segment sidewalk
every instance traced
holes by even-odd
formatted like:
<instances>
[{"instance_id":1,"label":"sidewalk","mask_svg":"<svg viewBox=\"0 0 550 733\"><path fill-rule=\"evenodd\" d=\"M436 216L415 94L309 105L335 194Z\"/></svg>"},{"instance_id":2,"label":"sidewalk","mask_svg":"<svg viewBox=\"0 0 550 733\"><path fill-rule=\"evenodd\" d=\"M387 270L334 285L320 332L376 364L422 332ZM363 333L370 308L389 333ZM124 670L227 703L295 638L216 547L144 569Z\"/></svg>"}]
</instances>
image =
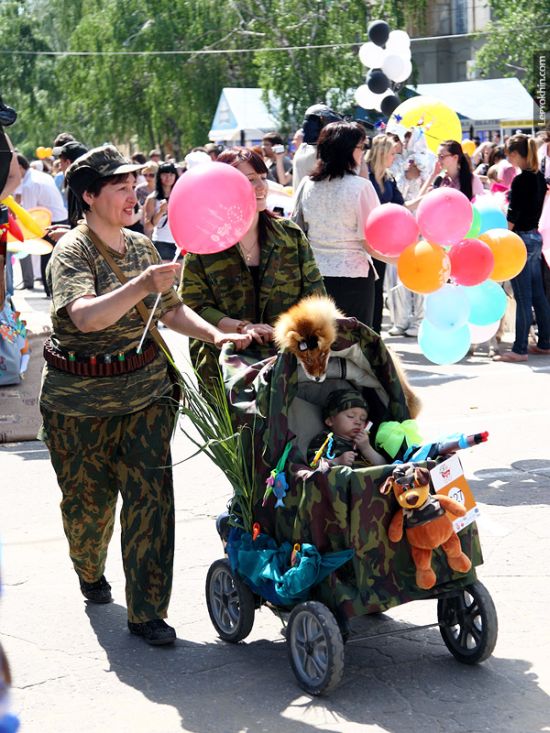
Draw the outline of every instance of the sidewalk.
<instances>
[{"instance_id":1,"label":"sidewalk","mask_svg":"<svg viewBox=\"0 0 550 733\"><path fill-rule=\"evenodd\" d=\"M419 421L424 437L489 430L489 443L461 452L464 468L481 510L480 531L485 562L478 575L493 597L499 618L499 637L493 657L474 668L457 663L447 650L436 627L405 631L410 624L424 626L436 622L435 601L409 603L380 616L360 620L360 628L372 638L346 646L346 665L343 684L327 698L311 699L298 688L288 662L280 621L266 609L257 614L250 638L235 646L219 641L206 611L204 585L209 565L223 554L213 521L230 496L228 482L202 455L180 464L191 448L178 431L173 448L176 495L176 551L173 594L169 618L179 637L174 649L153 649L125 631L124 588L117 525L106 569L116 602L103 608L85 604L69 560L59 512L59 490L44 446L38 442L1 445L2 497L0 516L3 591L0 606L0 638L11 662L14 681L12 708L22 719L22 733L173 733L314 733L427 733L540 733L550 727L550 636L546 622L550 600L550 457L548 449L548 417L550 413L550 357L537 357L524 364L495 364L482 354L444 368L427 363L414 339L387 339L401 356L410 378L425 404ZM27 307L34 312L46 313L50 303L42 295L22 293ZM185 339L163 330L181 360L186 352Z\"/></svg>"}]
</instances>

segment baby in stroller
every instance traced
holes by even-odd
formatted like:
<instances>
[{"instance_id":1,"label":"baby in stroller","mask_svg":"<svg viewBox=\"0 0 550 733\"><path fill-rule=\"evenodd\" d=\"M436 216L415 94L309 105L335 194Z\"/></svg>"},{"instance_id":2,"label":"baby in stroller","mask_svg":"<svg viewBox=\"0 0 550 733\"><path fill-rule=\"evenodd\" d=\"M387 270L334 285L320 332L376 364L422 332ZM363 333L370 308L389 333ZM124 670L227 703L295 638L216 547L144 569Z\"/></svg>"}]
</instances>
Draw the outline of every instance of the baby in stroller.
<instances>
[{"instance_id":1,"label":"baby in stroller","mask_svg":"<svg viewBox=\"0 0 550 733\"><path fill-rule=\"evenodd\" d=\"M340 465L358 468L375 465L383 465L387 462L384 457L374 449L369 440L369 429L372 423L367 427L368 413L368 406L366 401L357 390L349 389L339 389L330 394L322 409L322 418L329 429L325 429L316 435L309 445L307 456L310 465L315 468L322 457L332 465Z\"/></svg>"}]
</instances>

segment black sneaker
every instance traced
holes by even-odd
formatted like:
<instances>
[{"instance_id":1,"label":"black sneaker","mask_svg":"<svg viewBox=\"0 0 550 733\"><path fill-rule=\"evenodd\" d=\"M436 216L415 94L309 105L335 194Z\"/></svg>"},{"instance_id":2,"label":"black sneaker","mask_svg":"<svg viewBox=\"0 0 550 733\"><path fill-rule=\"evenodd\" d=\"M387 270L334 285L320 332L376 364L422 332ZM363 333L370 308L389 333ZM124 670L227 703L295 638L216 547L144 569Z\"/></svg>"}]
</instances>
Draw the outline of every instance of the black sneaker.
<instances>
[{"instance_id":1,"label":"black sneaker","mask_svg":"<svg viewBox=\"0 0 550 733\"><path fill-rule=\"evenodd\" d=\"M149 645L165 645L174 643L176 639L176 634L174 628L170 627L164 620L160 619L153 620L141 623L133 623L128 621L128 627L131 633L142 637Z\"/></svg>"},{"instance_id":2,"label":"black sneaker","mask_svg":"<svg viewBox=\"0 0 550 733\"><path fill-rule=\"evenodd\" d=\"M86 599L93 603L104 604L112 602L111 587L104 577L106 576L101 576L100 580L91 583L80 580L80 587L83 594Z\"/></svg>"}]
</instances>

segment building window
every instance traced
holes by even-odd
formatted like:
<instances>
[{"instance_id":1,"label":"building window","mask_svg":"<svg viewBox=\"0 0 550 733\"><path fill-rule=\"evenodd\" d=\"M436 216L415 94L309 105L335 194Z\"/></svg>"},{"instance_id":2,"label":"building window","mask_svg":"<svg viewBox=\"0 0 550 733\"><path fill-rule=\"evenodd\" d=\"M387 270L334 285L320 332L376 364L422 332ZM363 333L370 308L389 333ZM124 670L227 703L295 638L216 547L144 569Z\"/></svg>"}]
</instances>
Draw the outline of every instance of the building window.
<instances>
[{"instance_id":1,"label":"building window","mask_svg":"<svg viewBox=\"0 0 550 733\"><path fill-rule=\"evenodd\" d=\"M467 0L453 0L453 30L454 34L468 33L468 9Z\"/></svg>"}]
</instances>

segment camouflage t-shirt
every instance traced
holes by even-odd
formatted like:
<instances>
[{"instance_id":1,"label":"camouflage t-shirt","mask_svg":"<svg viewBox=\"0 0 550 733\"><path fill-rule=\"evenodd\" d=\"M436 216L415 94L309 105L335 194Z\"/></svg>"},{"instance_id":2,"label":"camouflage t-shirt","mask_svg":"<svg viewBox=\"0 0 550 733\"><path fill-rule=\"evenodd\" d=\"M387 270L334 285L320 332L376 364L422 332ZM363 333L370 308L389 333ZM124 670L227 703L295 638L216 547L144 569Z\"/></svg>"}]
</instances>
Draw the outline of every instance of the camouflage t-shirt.
<instances>
[{"instance_id":1,"label":"camouflage t-shirt","mask_svg":"<svg viewBox=\"0 0 550 733\"><path fill-rule=\"evenodd\" d=\"M47 277L52 296L51 316L53 331L51 339L54 345L65 353L73 351L80 357L96 355L98 359L109 353L115 361L119 352L127 352L138 347L144 328L144 323L136 308L132 308L114 324L100 331L85 333L78 330L67 313L67 306L80 297L102 295L122 287L120 281L89 238L77 229L73 229L54 248L47 272ZM132 373L109 377L84 377L61 371L47 364L44 365L40 403L46 409L67 415L99 417L131 413L143 409L171 389L166 357L160 351L151 363ZM123 255L109 248L110 253L128 279L135 277L144 271L149 265L161 263L160 257L151 242L145 236L124 229L127 250ZM163 294L153 319L155 323L166 312L182 304L173 288ZM143 300L150 310L157 296L153 292Z\"/></svg>"}]
</instances>

